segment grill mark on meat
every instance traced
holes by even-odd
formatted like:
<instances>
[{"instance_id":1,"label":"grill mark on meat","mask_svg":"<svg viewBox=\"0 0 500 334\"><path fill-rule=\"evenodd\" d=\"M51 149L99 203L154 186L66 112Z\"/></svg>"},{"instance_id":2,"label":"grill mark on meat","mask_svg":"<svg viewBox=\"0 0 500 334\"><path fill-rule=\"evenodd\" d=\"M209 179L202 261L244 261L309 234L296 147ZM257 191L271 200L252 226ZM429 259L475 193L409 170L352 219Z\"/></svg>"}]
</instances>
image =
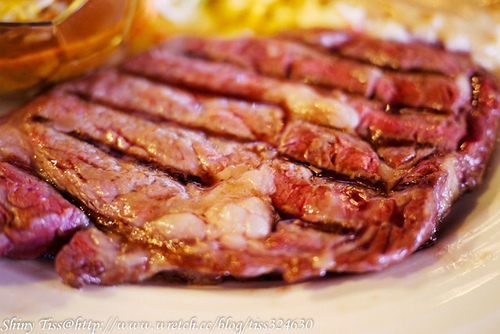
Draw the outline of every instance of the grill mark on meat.
<instances>
[{"instance_id":1,"label":"grill mark on meat","mask_svg":"<svg viewBox=\"0 0 500 334\"><path fill-rule=\"evenodd\" d=\"M436 153L436 148L434 147L415 145L409 145L405 146L401 145L395 146L382 146L377 148L377 153L381 159L393 168L401 170L409 170L413 166L417 165L421 161L426 158Z\"/></svg>"},{"instance_id":2,"label":"grill mark on meat","mask_svg":"<svg viewBox=\"0 0 500 334\"><path fill-rule=\"evenodd\" d=\"M359 120L356 111L350 106L332 97L319 95L315 90L303 85L284 82L271 78L259 75L252 71L245 71L232 65L187 58L166 50L156 49L140 55L124 63L122 68L130 72L147 76L172 84L180 84L198 89L203 89L220 94L224 94L247 98L257 101L280 105L287 110L289 119L301 119L342 129L351 130L356 126Z\"/></svg>"},{"instance_id":3,"label":"grill mark on meat","mask_svg":"<svg viewBox=\"0 0 500 334\"><path fill-rule=\"evenodd\" d=\"M214 134L230 136L246 140L261 140L273 144L275 143L283 125L283 111L275 106L220 97L212 97L206 94L198 94L182 89L153 82L141 77L120 73L114 69L109 69L64 85L58 91L76 93L90 98L95 101L125 110L134 110L155 118L175 122L183 126L206 130Z\"/></svg>"},{"instance_id":4,"label":"grill mark on meat","mask_svg":"<svg viewBox=\"0 0 500 334\"><path fill-rule=\"evenodd\" d=\"M361 120L356 130L361 137L376 145L383 145L389 143L400 143L429 144L444 152L457 150L463 139L466 135L466 121L467 113L462 113L458 115L445 115L427 114L411 111L398 114L389 113L381 110L366 108L361 116Z\"/></svg>"},{"instance_id":5,"label":"grill mark on meat","mask_svg":"<svg viewBox=\"0 0 500 334\"><path fill-rule=\"evenodd\" d=\"M302 122L291 122L285 129L281 140L278 147L280 153L290 157L299 161L305 161L323 170L330 171L346 175L352 179L363 179L375 184L382 181L387 184L392 184L396 182L398 177L393 169L381 162L378 156L367 143L352 135L335 130L322 127Z\"/></svg>"},{"instance_id":6,"label":"grill mark on meat","mask_svg":"<svg viewBox=\"0 0 500 334\"><path fill-rule=\"evenodd\" d=\"M470 101L470 89L468 85L469 77L464 75L458 75L455 77L447 77L439 75L432 75L393 73L387 73L377 81L374 94L376 98L385 103L398 106L400 105L413 107L430 108L438 110L449 110L457 113L461 107Z\"/></svg>"},{"instance_id":7,"label":"grill mark on meat","mask_svg":"<svg viewBox=\"0 0 500 334\"><path fill-rule=\"evenodd\" d=\"M333 224L328 222L315 222L303 221L301 220L296 222L296 224L305 228L311 228L320 231L333 234L350 235L354 234L356 231L348 225L337 224Z\"/></svg>"},{"instance_id":8,"label":"grill mark on meat","mask_svg":"<svg viewBox=\"0 0 500 334\"><path fill-rule=\"evenodd\" d=\"M204 134L179 128L168 124L157 124L115 111L108 108L84 102L74 97L68 96L41 98L33 116L38 119L43 118L45 124L50 123L56 130L64 132L76 132L79 138L88 138L93 142L97 142L123 154L129 154L140 160L153 163L166 170L173 170L189 176L193 176L199 178L206 183L230 177L249 169L257 167L264 159L272 158L275 154L274 149L262 143L241 144L233 142L217 140L213 138L207 138Z\"/></svg>"},{"instance_id":9,"label":"grill mark on meat","mask_svg":"<svg viewBox=\"0 0 500 334\"><path fill-rule=\"evenodd\" d=\"M73 138L95 147L116 159L142 166L143 167L152 171L159 172L166 174L171 178L179 182L184 185L191 183L194 183L200 185L205 185L210 181L207 176L204 180L198 176L183 172L169 165L161 165L154 162L153 159L145 159L141 160L139 157L121 150L108 146L105 144L88 137L81 132L72 132L65 133Z\"/></svg>"},{"instance_id":10,"label":"grill mark on meat","mask_svg":"<svg viewBox=\"0 0 500 334\"><path fill-rule=\"evenodd\" d=\"M261 74L283 79L290 79L330 87L339 87L350 92L371 96L374 87L374 83L382 73L378 68L358 63L354 61L333 56L328 56L299 44L287 41L269 38L213 39L206 39L191 37L185 37L168 42L164 45L166 49L210 60L228 62L249 70L253 70Z\"/></svg>"},{"instance_id":11,"label":"grill mark on meat","mask_svg":"<svg viewBox=\"0 0 500 334\"><path fill-rule=\"evenodd\" d=\"M26 127L32 141L35 158L33 162L45 178L52 180L56 186L69 194L85 207L94 216L108 217L108 221L122 221L127 224L140 225L163 210L160 204L175 196L186 196L185 187L163 174L154 172L143 167L115 159L96 148L38 123L26 123Z\"/></svg>"},{"instance_id":12,"label":"grill mark on meat","mask_svg":"<svg viewBox=\"0 0 500 334\"><path fill-rule=\"evenodd\" d=\"M362 96L300 80L287 81L315 71L334 59L349 58L348 63L373 62L371 40L364 41L357 33L334 31L308 31L295 42L272 39L208 40L183 37L135 57L119 67L99 71L57 87L46 96L37 99L18 113L24 121L12 121L19 145L29 152L19 155L19 160L71 197L94 219L97 227L78 232L56 257L56 269L65 283L77 287L87 284L113 284L142 281L159 273L172 273L201 284L230 276L243 279L276 274L291 282L322 276L329 272L363 272L382 269L409 256L432 238L454 201L480 181L495 139L498 122L498 89L495 79L462 61L463 55L446 56L429 46L415 47L405 53L403 46L381 43L382 55L395 48L399 53L376 70L389 86L411 81L394 95ZM425 78L431 85L442 81L445 85L426 101L421 98L432 90L423 84ZM426 66L427 59L454 63L440 71ZM183 168L179 157L192 156L193 165ZM405 89L416 92L409 98L398 95ZM0 219L11 216L0 208ZM158 151L171 156L163 160ZM181 179L173 170L187 176ZM0 237L0 248L6 240Z\"/></svg>"},{"instance_id":13,"label":"grill mark on meat","mask_svg":"<svg viewBox=\"0 0 500 334\"><path fill-rule=\"evenodd\" d=\"M344 89L352 93L359 93L369 97L374 93L377 98L386 103L394 105L402 105L455 111L468 102L470 91L462 84L465 80L466 74L454 73L455 79L439 74L395 73L387 71L384 73L376 67L363 64L347 59L338 58L334 55L329 56L312 51L304 46L271 38L245 38L225 40L216 40L188 37L167 42L162 48L170 52L200 56L204 59L215 61L228 62L247 70L282 79L286 79L286 74L291 67L291 78L311 84Z\"/></svg>"},{"instance_id":14,"label":"grill mark on meat","mask_svg":"<svg viewBox=\"0 0 500 334\"><path fill-rule=\"evenodd\" d=\"M378 76L375 85L375 97L386 103L393 105L404 105L414 107L432 108L439 110L458 112L460 108L470 102L470 91L466 83L477 68L467 55L450 53L432 46L421 44L405 44L388 41L382 41L360 34L312 29L310 30L292 31L284 32L280 36L286 39L298 41L327 52L338 53L353 59L357 59L374 65L392 69ZM414 72L410 71L423 71L424 73Z\"/></svg>"},{"instance_id":15,"label":"grill mark on meat","mask_svg":"<svg viewBox=\"0 0 500 334\"><path fill-rule=\"evenodd\" d=\"M355 59L381 67L401 71L414 71L436 73L452 76L461 73L471 74L477 70L477 66L471 60L468 54L446 51L438 45L431 45L414 41L410 43L399 43L394 41L382 40L351 31L322 29L312 28L313 29L292 30L281 32L278 37L297 41L324 51L333 52L349 58Z\"/></svg>"},{"instance_id":16,"label":"grill mark on meat","mask_svg":"<svg viewBox=\"0 0 500 334\"><path fill-rule=\"evenodd\" d=\"M365 189L345 183L333 182L326 183L320 179L314 178L311 172L306 168L290 163L282 163L275 167L276 171L275 178L276 191L272 196L273 203L278 210L313 223L322 223L339 224L341 230L357 230L359 225L376 218L373 214L375 210L368 209L367 206L374 207L384 207L391 204L383 199L372 199L376 196ZM383 217L386 213L382 210L376 213ZM369 216L365 215L369 212Z\"/></svg>"},{"instance_id":17,"label":"grill mark on meat","mask_svg":"<svg viewBox=\"0 0 500 334\"><path fill-rule=\"evenodd\" d=\"M312 172L314 176L327 182L339 182L348 185L352 185L361 186L372 191L376 191L383 195L387 192L390 187L382 181L374 182L367 179L359 178L354 180L342 174L327 170L321 170L307 164L302 164L306 167ZM301 165L300 161L295 161L295 163Z\"/></svg>"}]
</instances>

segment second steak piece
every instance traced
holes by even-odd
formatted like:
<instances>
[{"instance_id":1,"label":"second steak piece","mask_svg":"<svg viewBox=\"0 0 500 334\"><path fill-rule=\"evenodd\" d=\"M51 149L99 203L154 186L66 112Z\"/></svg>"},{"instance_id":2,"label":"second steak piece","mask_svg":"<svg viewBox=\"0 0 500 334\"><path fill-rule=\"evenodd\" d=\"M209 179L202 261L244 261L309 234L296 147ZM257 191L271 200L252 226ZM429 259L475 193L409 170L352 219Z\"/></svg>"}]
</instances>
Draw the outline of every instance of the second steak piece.
<instances>
[{"instance_id":1,"label":"second steak piece","mask_svg":"<svg viewBox=\"0 0 500 334\"><path fill-rule=\"evenodd\" d=\"M16 258L34 258L47 254L55 254L65 242L67 242L76 231L85 228L89 225L89 220L85 214L61 195L55 188L36 175L30 168L28 158L32 154L23 139L22 134L12 124L0 122L0 257L5 256Z\"/></svg>"}]
</instances>

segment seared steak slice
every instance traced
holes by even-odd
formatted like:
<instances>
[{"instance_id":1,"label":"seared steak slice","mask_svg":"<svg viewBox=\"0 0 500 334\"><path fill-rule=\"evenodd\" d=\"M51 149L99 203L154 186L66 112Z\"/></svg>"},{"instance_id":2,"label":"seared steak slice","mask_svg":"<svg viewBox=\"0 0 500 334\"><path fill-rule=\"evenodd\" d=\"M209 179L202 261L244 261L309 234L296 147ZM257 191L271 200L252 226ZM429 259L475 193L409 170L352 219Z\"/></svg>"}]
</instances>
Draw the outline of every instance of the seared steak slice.
<instances>
[{"instance_id":1,"label":"seared steak slice","mask_svg":"<svg viewBox=\"0 0 500 334\"><path fill-rule=\"evenodd\" d=\"M422 107L456 111L470 100L470 85L467 79L470 73L453 72L453 77L432 73L421 74L415 73L407 74L395 73L391 71L383 71L375 66L362 63L341 57L335 53L326 55L296 43L276 39L248 38L225 40L213 40L197 38L186 38L163 45L166 50L210 60L229 62L250 71L283 79L289 79L303 81L309 84L343 89L351 93L358 93L369 97L373 95L385 103L415 107Z\"/></svg>"},{"instance_id":2,"label":"seared steak slice","mask_svg":"<svg viewBox=\"0 0 500 334\"><path fill-rule=\"evenodd\" d=\"M105 107L83 101L73 96L62 96L57 98L49 97L42 98L35 102L37 109L31 116L40 120L46 125L50 125L59 131L73 133L79 137L85 139L108 146L114 150L146 162L154 163L159 167L188 175L209 182L214 179L226 178L239 171L243 171L257 166L261 160L271 158L275 155L271 147L263 143L250 143L244 144L227 140L223 141L216 138L210 138L199 132L180 128L172 124L153 122Z\"/></svg>"},{"instance_id":3,"label":"seared steak slice","mask_svg":"<svg viewBox=\"0 0 500 334\"><path fill-rule=\"evenodd\" d=\"M100 70L59 86L21 109L7 138L14 138L28 153L13 159L12 149L3 152L20 166L50 183L80 206L91 218L96 226L78 232L56 257L56 268L63 281L72 286L139 282L161 273L200 283L216 281L228 276L242 279L277 273L290 282L324 275L328 272L363 272L382 269L407 257L431 240L456 199L480 183L497 135L499 90L495 78L471 62L467 54L452 54L435 45L382 42L354 32L316 29L286 32L274 37L250 37L231 39L175 38L116 67ZM383 59L376 59L377 49Z\"/></svg>"},{"instance_id":4,"label":"seared steak slice","mask_svg":"<svg viewBox=\"0 0 500 334\"><path fill-rule=\"evenodd\" d=\"M50 185L28 173L6 162L0 162L0 256L7 256L15 258L34 258L47 253L56 252L63 242L68 240L74 232L88 225L88 219L85 214L66 200L54 189Z\"/></svg>"},{"instance_id":5,"label":"seared steak slice","mask_svg":"<svg viewBox=\"0 0 500 334\"><path fill-rule=\"evenodd\" d=\"M280 37L301 42L321 50L338 53L345 57L360 60L384 68L403 71L412 71L433 72L451 76L461 73L473 74L479 68L471 60L467 54L450 52L437 45L430 45L417 41L409 43L404 43L388 40L382 40L368 36L364 34L350 31L314 28L310 29L292 30L281 32Z\"/></svg>"},{"instance_id":6,"label":"seared steak slice","mask_svg":"<svg viewBox=\"0 0 500 334\"><path fill-rule=\"evenodd\" d=\"M411 74L389 73L377 80L375 91L375 96L383 102L391 105L430 108L442 111L452 111L456 113L460 108L470 102L470 83L467 76L463 75L458 75L453 78L432 74Z\"/></svg>"},{"instance_id":7,"label":"seared steak slice","mask_svg":"<svg viewBox=\"0 0 500 334\"><path fill-rule=\"evenodd\" d=\"M265 76L254 71L243 69L236 65L193 58L179 54L166 48L159 48L140 55L123 64L124 70L139 74L168 83L185 86L218 94L228 95L251 100L279 105L287 111L289 118L305 120L342 129L350 130L357 126L360 118L353 108L341 100L320 94L310 87L296 83L292 83Z\"/></svg>"},{"instance_id":8,"label":"seared steak slice","mask_svg":"<svg viewBox=\"0 0 500 334\"><path fill-rule=\"evenodd\" d=\"M445 115L405 108L394 112L377 109L370 109L363 113L361 121L356 130L357 134L373 144L396 143L413 143L432 146L444 151L456 151L467 134L466 113L462 113L457 116L453 115Z\"/></svg>"},{"instance_id":9,"label":"seared steak slice","mask_svg":"<svg viewBox=\"0 0 500 334\"><path fill-rule=\"evenodd\" d=\"M294 122L290 122L285 129L281 140L278 146L279 152L283 155L302 162L306 162L325 171L330 171L347 176L351 179L358 179L365 180L373 184L380 182L391 184L397 181L397 176L395 172L381 160L368 143L353 135L336 130L315 125L299 121Z\"/></svg>"},{"instance_id":10,"label":"seared steak slice","mask_svg":"<svg viewBox=\"0 0 500 334\"><path fill-rule=\"evenodd\" d=\"M107 69L67 84L61 87L63 91L80 94L99 102L115 107L143 113L149 117L174 122L191 128L203 130L215 134L226 136L233 136L239 139L264 141L275 145L282 130L284 113L279 107L266 104L254 103L223 97L216 97L205 94L197 93L171 86L163 85L135 76L119 72L114 69Z\"/></svg>"},{"instance_id":11,"label":"seared steak slice","mask_svg":"<svg viewBox=\"0 0 500 334\"><path fill-rule=\"evenodd\" d=\"M45 178L50 179L56 186L77 199L92 214L97 217L99 222L106 224L119 220L131 225L139 225L163 213L169 199L175 196L187 196L184 186L174 180L146 167L129 162L115 159L91 145L55 131L51 128L39 123L26 123L26 127L33 145L35 158L33 162Z\"/></svg>"},{"instance_id":12,"label":"seared steak slice","mask_svg":"<svg viewBox=\"0 0 500 334\"><path fill-rule=\"evenodd\" d=\"M376 67L333 55L328 56L300 44L278 39L248 38L216 40L189 37L175 40L164 45L165 49L212 60L229 62L249 70L254 70L258 73L282 79L288 79L307 82L314 84L341 88L353 93L358 93L368 96L372 95L375 83L382 74L381 70Z\"/></svg>"}]
</instances>

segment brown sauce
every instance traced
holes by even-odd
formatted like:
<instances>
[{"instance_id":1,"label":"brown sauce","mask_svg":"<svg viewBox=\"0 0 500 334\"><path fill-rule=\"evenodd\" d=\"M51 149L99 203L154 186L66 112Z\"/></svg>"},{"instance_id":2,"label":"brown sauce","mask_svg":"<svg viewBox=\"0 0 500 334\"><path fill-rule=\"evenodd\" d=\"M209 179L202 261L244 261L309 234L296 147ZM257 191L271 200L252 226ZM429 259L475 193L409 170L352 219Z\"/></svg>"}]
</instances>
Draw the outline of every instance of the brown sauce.
<instances>
[{"instance_id":1,"label":"brown sauce","mask_svg":"<svg viewBox=\"0 0 500 334\"><path fill-rule=\"evenodd\" d=\"M37 90L54 82L73 77L104 63L117 51L125 38L125 34L132 18L135 1L121 0L89 0L68 17L60 22L37 25L16 26L0 25L0 49L2 53L0 57L0 95L8 95L32 89Z\"/></svg>"}]
</instances>

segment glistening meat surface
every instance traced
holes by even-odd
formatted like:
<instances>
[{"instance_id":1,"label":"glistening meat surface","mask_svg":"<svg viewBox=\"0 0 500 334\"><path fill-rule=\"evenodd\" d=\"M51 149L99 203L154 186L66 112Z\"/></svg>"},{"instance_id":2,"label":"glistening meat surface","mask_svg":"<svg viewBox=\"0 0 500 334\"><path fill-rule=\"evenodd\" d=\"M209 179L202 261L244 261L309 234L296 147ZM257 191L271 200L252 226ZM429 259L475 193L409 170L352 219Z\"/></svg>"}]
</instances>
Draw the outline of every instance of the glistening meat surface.
<instances>
[{"instance_id":1,"label":"glistening meat surface","mask_svg":"<svg viewBox=\"0 0 500 334\"><path fill-rule=\"evenodd\" d=\"M0 164L0 217L4 231L0 240L1 255L38 256L47 246L25 254L14 252L17 229L43 240L44 234L37 231L37 218L28 210L18 211L28 200L39 214L52 216L51 236L71 227L71 233L79 229L56 256L55 267L64 282L77 288L89 283L109 285L146 280L158 274L198 283L216 282L230 276L241 280L270 274L291 282L322 276L329 272L363 272L379 270L403 260L435 237L443 219L460 196L480 184L497 135L499 94L497 81L490 73L473 64L467 54L451 53L437 46L418 43L406 45L374 39L359 33L321 29L287 31L276 36L223 39L176 37L113 68L103 69L58 86L31 102L0 126L8 125L0 140L5 143ZM12 190L14 182L37 185L37 192L52 195L43 207L35 199ZM12 231L11 226L17 217L31 217Z\"/></svg>"}]
</instances>

